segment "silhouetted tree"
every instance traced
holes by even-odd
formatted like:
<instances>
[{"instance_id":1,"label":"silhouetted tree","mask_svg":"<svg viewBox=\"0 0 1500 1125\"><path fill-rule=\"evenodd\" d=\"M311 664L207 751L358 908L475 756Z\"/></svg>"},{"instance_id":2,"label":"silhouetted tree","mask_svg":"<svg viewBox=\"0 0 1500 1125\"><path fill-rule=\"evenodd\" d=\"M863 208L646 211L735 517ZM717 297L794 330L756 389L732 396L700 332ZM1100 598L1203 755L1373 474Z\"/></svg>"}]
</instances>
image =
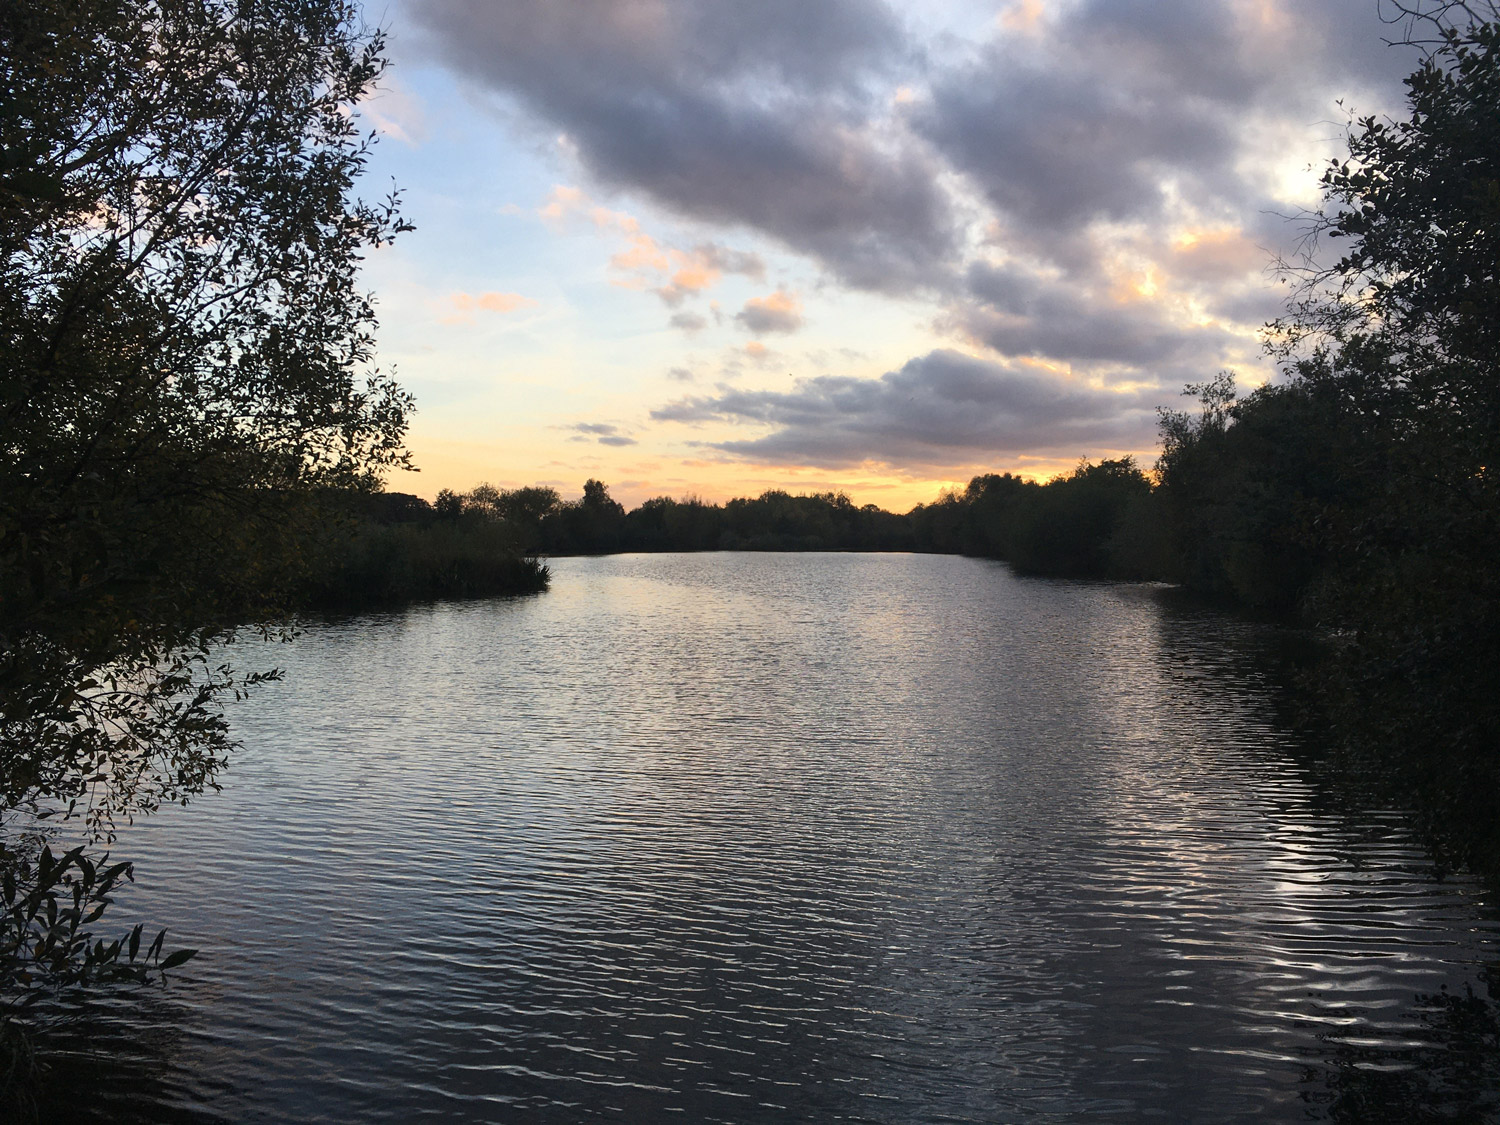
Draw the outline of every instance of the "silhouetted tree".
<instances>
[{"instance_id":1,"label":"silhouetted tree","mask_svg":"<svg viewBox=\"0 0 1500 1125\"><path fill-rule=\"evenodd\" d=\"M11 1016L19 994L77 980L89 957L65 941L61 959L42 957L27 902L105 883L74 863L50 887L30 843L15 834L28 811L54 806L83 816L97 837L109 836L113 817L184 799L212 784L231 744L217 701L258 679L231 674L209 647L237 623L277 614L305 572L305 547L329 490L374 487L386 469L402 462L409 397L371 366L374 311L356 283L362 252L404 229L392 199L373 206L350 198L350 185L366 164L368 141L350 111L382 72L381 36L362 33L354 3L287 0L33 0L0 6L0 557L0 866L26 890L0 922L0 1015ZM80 915L62 912L58 925L79 933Z\"/></svg>"},{"instance_id":2,"label":"silhouetted tree","mask_svg":"<svg viewBox=\"0 0 1500 1125\"><path fill-rule=\"evenodd\" d=\"M1489 5L1433 8L1431 51L1407 81L1409 114L1399 121L1361 120L1350 134L1348 159L1334 162L1323 178L1327 204L1320 231L1346 248L1282 325L1287 346L1313 349L1293 356L1295 380L1336 412L1339 432L1358 436L1341 447L1342 499L1323 516L1324 544L1335 562L1312 605L1321 618L1344 628L1351 642L1340 666L1352 701L1345 713L1435 752L1470 749L1495 758L1500 737L1500 477L1500 276L1500 28Z\"/></svg>"}]
</instances>

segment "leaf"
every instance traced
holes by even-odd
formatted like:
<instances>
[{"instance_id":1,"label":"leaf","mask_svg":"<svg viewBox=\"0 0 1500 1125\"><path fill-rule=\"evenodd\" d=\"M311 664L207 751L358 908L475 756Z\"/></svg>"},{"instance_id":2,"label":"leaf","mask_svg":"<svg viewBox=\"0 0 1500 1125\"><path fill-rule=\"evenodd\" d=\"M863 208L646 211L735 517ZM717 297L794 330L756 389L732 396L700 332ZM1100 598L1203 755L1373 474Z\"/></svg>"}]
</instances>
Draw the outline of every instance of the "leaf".
<instances>
[{"instance_id":1,"label":"leaf","mask_svg":"<svg viewBox=\"0 0 1500 1125\"><path fill-rule=\"evenodd\" d=\"M194 957L199 951L195 949L180 949L169 954L161 963L160 968L164 971L177 967Z\"/></svg>"}]
</instances>

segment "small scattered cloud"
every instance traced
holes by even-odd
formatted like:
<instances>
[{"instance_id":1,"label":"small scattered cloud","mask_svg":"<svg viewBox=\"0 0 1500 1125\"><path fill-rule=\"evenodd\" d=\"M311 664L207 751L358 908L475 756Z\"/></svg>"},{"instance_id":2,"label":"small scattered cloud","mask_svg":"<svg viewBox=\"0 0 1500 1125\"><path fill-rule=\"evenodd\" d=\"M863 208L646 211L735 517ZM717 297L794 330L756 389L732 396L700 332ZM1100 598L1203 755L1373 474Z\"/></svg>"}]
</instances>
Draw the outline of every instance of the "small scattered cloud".
<instances>
[{"instance_id":1,"label":"small scattered cloud","mask_svg":"<svg viewBox=\"0 0 1500 1125\"><path fill-rule=\"evenodd\" d=\"M453 311L441 318L443 323L472 323L474 312L505 314L537 305L537 301L519 294L490 291L477 294L456 291L448 297L448 304Z\"/></svg>"},{"instance_id":2,"label":"small scattered cloud","mask_svg":"<svg viewBox=\"0 0 1500 1125\"><path fill-rule=\"evenodd\" d=\"M571 442L595 443L611 447L625 447L637 444L637 440L621 432L618 425L607 423L580 422L569 425L567 429L574 431L574 435L567 439Z\"/></svg>"},{"instance_id":3,"label":"small scattered cloud","mask_svg":"<svg viewBox=\"0 0 1500 1125\"><path fill-rule=\"evenodd\" d=\"M575 186L561 185L554 185L551 189L546 203L538 209L537 214L545 222L553 226L559 226L571 215L587 210L589 204L582 189Z\"/></svg>"},{"instance_id":4,"label":"small scattered cloud","mask_svg":"<svg viewBox=\"0 0 1500 1125\"><path fill-rule=\"evenodd\" d=\"M635 216L598 205L578 187L555 185L537 215L552 227L564 227L570 218L582 217L600 231L612 232L626 244L611 256L609 266L624 276L617 284L630 288L649 288L670 307L677 308L687 299L715 287L726 274L742 275L753 280L764 280L766 266L760 255L706 240L686 249L663 243L645 231Z\"/></svg>"},{"instance_id":5,"label":"small scattered cloud","mask_svg":"<svg viewBox=\"0 0 1500 1125\"><path fill-rule=\"evenodd\" d=\"M671 327L678 328L689 333L695 333L704 329L708 325L708 320L700 314L689 311L680 311L672 315L668 322Z\"/></svg>"},{"instance_id":6,"label":"small scattered cloud","mask_svg":"<svg viewBox=\"0 0 1500 1125\"><path fill-rule=\"evenodd\" d=\"M767 296L749 299L734 319L754 335L761 336L773 333L793 333L803 325L802 305L795 295L784 290L779 290Z\"/></svg>"},{"instance_id":7,"label":"small scattered cloud","mask_svg":"<svg viewBox=\"0 0 1500 1125\"><path fill-rule=\"evenodd\" d=\"M670 276L666 284L653 289L669 306L675 307L691 296L715 286L725 273L738 274L757 280L764 279L765 267L763 259L758 254L734 250L708 241L685 251L668 249L666 253Z\"/></svg>"},{"instance_id":8,"label":"small scattered cloud","mask_svg":"<svg viewBox=\"0 0 1500 1125\"><path fill-rule=\"evenodd\" d=\"M765 369L776 365L782 362L781 354L758 340L747 342L738 353L757 368Z\"/></svg>"},{"instance_id":9,"label":"small scattered cloud","mask_svg":"<svg viewBox=\"0 0 1500 1125\"><path fill-rule=\"evenodd\" d=\"M378 132L411 147L416 147L426 139L427 133L425 116L420 99L390 74L385 74L370 97L360 104L359 112L367 118Z\"/></svg>"},{"instance_id":10,"label":"small scattered cloud","mask_svg":"<svg viewBox=\"0 0 1500 1125\"><path fill-rule=\"evenodd\" d=\"M674 381L688 383L696 382L696 376L689 369L678 366L670 368L667 374L668 378Z\"/></svg>"}]
</instances>

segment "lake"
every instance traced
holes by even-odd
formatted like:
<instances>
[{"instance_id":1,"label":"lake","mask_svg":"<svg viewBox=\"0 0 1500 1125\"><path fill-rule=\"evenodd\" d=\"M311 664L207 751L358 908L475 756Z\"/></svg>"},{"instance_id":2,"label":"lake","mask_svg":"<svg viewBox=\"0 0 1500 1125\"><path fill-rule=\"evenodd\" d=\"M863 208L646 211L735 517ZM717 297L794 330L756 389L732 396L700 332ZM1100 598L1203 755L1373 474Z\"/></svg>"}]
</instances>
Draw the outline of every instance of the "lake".
<instances>
[{"instance_id":1,"label":"lake","mask_svg":"<svg viewBox=\"0 0 1500 1125\"><path fill-rule=\"evenodd\" d=\"M1439 877L1401 813L1343 801L1307 768L1308 750L1278 720L1269 654L1288 639L1282 630L1176 604L1153 586L1021 579L992 562L943 555L717 554L555 559L552 592L534 598L439 605L311 624L294 646L238 645L242 664L280 663L288 675L230 712L243 746L218 793L146 819L122 834L115 853L136 861L138 879L108 916L110 933L141 918L204 952L144 1002L107 1008L57 1080L83 1120L209 1122L983 1122L1152 1118L1168 1121L1414 1120L1420 1110L1497 1113L1500 1061L1487 976L1500 948L1496 909L1472 880Z\"/></svg>"}]
</instances>

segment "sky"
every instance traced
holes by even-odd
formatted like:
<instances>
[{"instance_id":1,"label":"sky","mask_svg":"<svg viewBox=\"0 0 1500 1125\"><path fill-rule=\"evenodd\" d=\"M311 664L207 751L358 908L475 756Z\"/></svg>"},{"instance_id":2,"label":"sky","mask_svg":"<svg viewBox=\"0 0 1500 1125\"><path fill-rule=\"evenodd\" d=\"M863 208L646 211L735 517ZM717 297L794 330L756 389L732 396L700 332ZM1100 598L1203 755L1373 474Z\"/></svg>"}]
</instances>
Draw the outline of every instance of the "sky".
<instances>
[{"instance_id":1,"label":"sky","mask_svg":"<svg viewBox=\"0 0 1500 1125\"><path fill-rule=\"evenodd\" d=\"M1326 161L1342 152L1350 116L1400 112L1403 78L1417 62L1374 0L919 0L899 5L870 0L394 0L364 13L389 34L390 68L361 114L381 136L361 190L374 197L394 183L416 229L370 255L363 277L378 299L380 360L418 399L408 443L420 473L394 475L388 487L431 497L441 488L552 486L571 499L594 477L629 507L655 495L720 500L775 489L846 492L858 503L904 511L981 472L1009 471L1044 480L1079 461L1132 454L1148 468L1157 451L1156 408L1183 406L1182 388L1230 368L1247 387L1277 375L1262 351L1261 327L1281 312L1289 291L1273 264L1298 252Z\"/></svg>"}]
</instances>

